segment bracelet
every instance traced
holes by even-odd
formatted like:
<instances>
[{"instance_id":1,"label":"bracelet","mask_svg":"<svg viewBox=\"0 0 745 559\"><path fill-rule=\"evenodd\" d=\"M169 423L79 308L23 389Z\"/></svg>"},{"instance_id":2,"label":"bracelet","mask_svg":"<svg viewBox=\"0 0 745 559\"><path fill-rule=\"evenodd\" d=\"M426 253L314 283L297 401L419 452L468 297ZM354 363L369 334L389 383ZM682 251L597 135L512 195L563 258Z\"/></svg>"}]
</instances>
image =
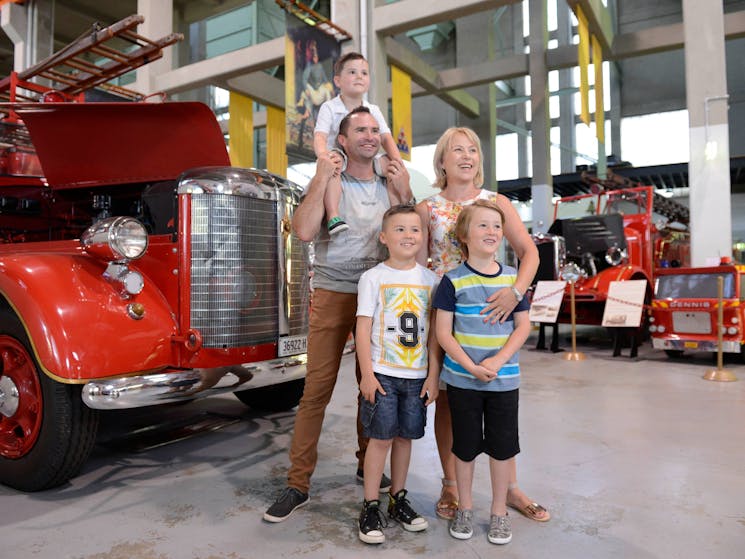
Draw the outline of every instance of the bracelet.
<instances>
[{"instance_id":1,"label":"bracelet","mask_svg":"<svg viewBox=\"0 0 745 559\"><path fill-rule=\"evenodd\" d=\"M522 301L524 295L525 294L521 293L514 285L510 288L511 290L515 296L518 303Z\"/></svg>"}]
</instances>

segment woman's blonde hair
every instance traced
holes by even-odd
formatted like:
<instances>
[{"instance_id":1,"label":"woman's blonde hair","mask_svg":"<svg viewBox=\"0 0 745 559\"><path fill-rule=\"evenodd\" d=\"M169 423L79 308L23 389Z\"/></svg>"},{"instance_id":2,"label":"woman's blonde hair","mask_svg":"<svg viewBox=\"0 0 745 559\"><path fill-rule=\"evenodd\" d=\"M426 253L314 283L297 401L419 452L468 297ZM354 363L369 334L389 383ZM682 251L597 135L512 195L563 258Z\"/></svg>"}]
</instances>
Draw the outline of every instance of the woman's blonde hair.
<instances>
[{"instance_id":1,"label":"woman's blonde hair","mask_svg":"<svg viewBox=\"0 0 745 559\"><path fill-rule=\"evenodd\" d=\"M451 127L446 130L439 139L435 148L433 160L434 170L436 177L434 188L445 189L447 186L447 179L445 171L443 167L443 160L446 150L450 148L450 144L453 136L459 133L464 135L477 147L479 158L479 163L476 175L474 179L474 186L481 188L484 182L483 159L483 154L480 141L476 133L471 129L467 127Z\"/></svg>"},{"instance_id":2,"label":"woman's blonde hair","mask_svg":"<svg viewBox=\"0 0 745 559\"><path fill-rule=\"evenodd\" d=\"M464 256L464 260L468 258L468 249L466 241L473 214L477 208L486 208L497 212L501 216L502 229L505 225L505 215L495 199L476 199L473 203L462 208L456 220L454 231L460 249Z\"/></svg>"}]
</instances>

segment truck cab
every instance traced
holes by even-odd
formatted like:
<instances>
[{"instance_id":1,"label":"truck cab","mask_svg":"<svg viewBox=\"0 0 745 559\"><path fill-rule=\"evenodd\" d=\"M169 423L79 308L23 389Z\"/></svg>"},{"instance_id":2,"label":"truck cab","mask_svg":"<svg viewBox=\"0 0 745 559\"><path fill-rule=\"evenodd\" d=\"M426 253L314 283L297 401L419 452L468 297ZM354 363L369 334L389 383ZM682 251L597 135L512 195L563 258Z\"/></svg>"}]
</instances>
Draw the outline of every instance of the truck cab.
<instances>
[{"instance_id":1,"label":"truck cab","mask_svg":"<svg viewBox=\"0 0 745 559\"><path fill-rule=\"evenodd\" d=\"M669 268L660 270L657 275L649 320L649 330L654 348L664 350L669 357L680 357L686 352L718 352L719 314L719 282L721 277L722 289L722 319L721 328L723 352L743 355L743 347L745 343L745 331L742 324L745 319L745 295L743 288L745 277L745 266L733 264L727 259L718 266Z\"/></svg>"}]
</instances>

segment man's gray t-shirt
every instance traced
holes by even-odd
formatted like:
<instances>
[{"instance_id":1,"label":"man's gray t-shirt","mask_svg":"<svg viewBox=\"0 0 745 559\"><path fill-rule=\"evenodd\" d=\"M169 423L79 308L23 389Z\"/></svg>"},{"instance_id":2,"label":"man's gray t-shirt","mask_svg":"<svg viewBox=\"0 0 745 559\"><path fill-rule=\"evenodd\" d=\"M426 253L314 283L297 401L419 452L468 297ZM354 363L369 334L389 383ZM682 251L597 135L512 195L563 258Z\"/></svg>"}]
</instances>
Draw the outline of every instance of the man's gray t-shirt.
<instances>
[{"instance_id":1,"label":"man's gray t-shirt","mask_svg":"<svg viewBox=\"0 0 745 559\"><path fill-rule=\"evenodd\" d=\"M324 222L314 241L314 268L313 287L344 293L356 293L358 280L365 271L373 267L386 258L388 250L379 241L383 214L390 206L385 180L377 176L369 181L358 179L343 172L342 177L342 194L339 210L340 214L349 226L348 230L330 236Z\"/></svg>"}]
</instances>

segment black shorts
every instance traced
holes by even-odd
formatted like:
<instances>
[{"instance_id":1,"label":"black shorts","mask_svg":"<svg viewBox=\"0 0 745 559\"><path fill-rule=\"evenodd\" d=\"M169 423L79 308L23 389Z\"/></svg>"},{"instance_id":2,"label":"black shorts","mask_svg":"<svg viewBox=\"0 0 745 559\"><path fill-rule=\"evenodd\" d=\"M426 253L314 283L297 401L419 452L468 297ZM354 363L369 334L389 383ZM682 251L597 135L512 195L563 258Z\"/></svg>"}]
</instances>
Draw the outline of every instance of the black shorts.
<instances>
[{"instance_id":1,"label":"black shorts","mask_svg":"<svg viewBox=\"0 0 745 559\"><path fill-rule=\"evenodd\" d=\"M506 460L520 453L518 430L518 411L519 389L505 392L485 391L462 389L448 385L447 390L452 420L453 442L452 452L462 461L469 462L473 460L482 452L497 460Z\"/></svg>"}]
</instances>

